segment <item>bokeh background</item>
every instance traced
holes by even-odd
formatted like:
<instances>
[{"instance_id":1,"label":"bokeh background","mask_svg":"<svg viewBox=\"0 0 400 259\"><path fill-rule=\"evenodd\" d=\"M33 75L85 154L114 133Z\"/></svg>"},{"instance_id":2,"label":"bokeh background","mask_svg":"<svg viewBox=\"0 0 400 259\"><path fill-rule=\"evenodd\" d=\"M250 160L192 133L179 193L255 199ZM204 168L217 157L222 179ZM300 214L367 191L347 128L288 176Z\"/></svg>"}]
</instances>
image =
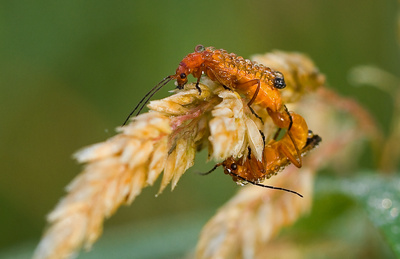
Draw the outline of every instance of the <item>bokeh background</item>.
<instances>
[{"instance_id":1,"label":"bokeh background","mask_svg":"<svg viewBox=\"0 0 400 259\"><path fill-rule=\"evenodd\" d=\"M398 76L400 64L397 37L397 21L398 3L393 0L345 0L327 1L311 0L293 1L287 0L179 1L175 0L163 1L2 1L0 3L0 157L1 165L0 188L0 256L12 258L29 258L45 227L45 216L64 194L64 187L81 171L81 167L70 157L74 152L84 146L104 140L114 135L114 128L120 125L135 105L148 90L166 76L174 72L180 60L198 44L223 48L244 57L277 49L307 53L327 77L329 86L343 95L354 98L367 108L387 133L394 103L389 95L372 87L356 88L349 83L348 76L350 69L358 65L368 64L377 66ZM105 225L105 234L95 246L93 253L108 245L123 250L128 248L134 250L140 258L173 258L193 248L201 227L214 212L236 192L238 187L220 171L206 177L197 176L196 171L208 171L214 164L205 162L206 155L202 153L198 156L196 165L183 176L174 192L167 190L157 198L158 185L145 189L130 207L122 207ZM368 149L359 164L360 169L371 169L373 166ZM175 86L171 84L154 97L163 97ZM176 241L176 248L164 245L168 240ZM90 258L90 254L83 255L79 258ZM117 258L131 258L126 254Z\"/></svg>"}]
</instances>

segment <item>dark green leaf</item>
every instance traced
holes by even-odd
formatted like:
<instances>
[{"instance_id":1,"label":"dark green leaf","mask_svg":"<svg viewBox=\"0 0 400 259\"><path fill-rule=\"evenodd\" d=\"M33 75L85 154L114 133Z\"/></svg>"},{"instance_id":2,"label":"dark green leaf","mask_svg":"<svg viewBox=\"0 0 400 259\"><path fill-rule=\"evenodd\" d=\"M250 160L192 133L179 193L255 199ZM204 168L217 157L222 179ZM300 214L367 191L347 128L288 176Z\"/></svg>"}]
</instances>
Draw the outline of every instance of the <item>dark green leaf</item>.
<instances>
[{"instance_id":1,"label":"dark green leaf","mask_svg":"<svg viewBox=\"0 0 400 259\"><path fill-rule=\"evenodd\" d=\"M352 198L359 203L361 207L366 213L373 225L378 228L395 254L400 258L400 177L396 176L385 176L375 173L367 173L350 179L340 180L329 180L325 179L318 181L317 188L317 192L339 192Z\"/></svg>"}]
</instances>

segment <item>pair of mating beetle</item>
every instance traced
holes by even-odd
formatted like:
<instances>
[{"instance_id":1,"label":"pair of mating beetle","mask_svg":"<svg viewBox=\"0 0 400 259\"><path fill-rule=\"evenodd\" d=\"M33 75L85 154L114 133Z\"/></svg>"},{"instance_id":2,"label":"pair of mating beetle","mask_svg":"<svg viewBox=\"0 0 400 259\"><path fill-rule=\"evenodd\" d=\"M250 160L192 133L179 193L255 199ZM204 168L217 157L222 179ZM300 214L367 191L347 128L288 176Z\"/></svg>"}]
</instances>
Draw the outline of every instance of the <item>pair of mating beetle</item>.
<instances>
[{"instance_id":1,"label":"pair of mating beetle","mask_svg":"<svg viewBox=\"0 0 400 259\"><path fill-rule=\"evenodd\" d=\"M176 80L178 89L183 89L191 73L197 80L196 87L201 95L201 89L199 85L200 79L203 74L207 75L210 79L219 83L227 89L236 91L250 100L247 104L253 114L262 121L252 108L253 104L265 108L276 126L280 129L286 129L284 136L279 140L273 141L264 147L262 161L257 160L249 151L248 156L237 159L231 157L218 164L206 174L210 173L222 165L225 173L231 175L234 181L246 182L263 187L287 191L302 196L302 195L294 191L282 188L260 184L259 182L275 174L282 168L291 163L300 168L302 164L302 156L319 144L321 138L310 131L303 117L293 112L289 112L283 103L279 90L287 87L282 73L260 64L242 58L233 53L229 53L224 50L198 45L193 53L188 54L180 63L174 74L165 78L148 92L131 113L123 124L125 124L133 113L139 114L151 97L166 84L172 80Z\"/></svg>"}]
</instances>

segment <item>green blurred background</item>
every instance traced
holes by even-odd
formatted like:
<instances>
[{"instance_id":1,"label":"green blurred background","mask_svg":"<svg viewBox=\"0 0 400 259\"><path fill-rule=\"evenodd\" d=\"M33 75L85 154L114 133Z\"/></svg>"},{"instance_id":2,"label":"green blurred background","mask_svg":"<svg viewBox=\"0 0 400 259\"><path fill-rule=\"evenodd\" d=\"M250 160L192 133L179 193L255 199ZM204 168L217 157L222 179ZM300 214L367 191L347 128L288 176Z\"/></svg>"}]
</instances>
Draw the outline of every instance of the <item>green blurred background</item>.
<instances>
[{"instance_id":1,"label":"green blurred background","mask_svg":"<svg viewBox=\"0 0 400 259\"><path fill-rule=\"evenodd\" d=\"M343 95L352 97L367 107L387 132L393 105L388 95L374 88L354 88L348 82L348 71L356 65L373 64L399 76L399 61L397 38L397 2L388 0L345 0L327 1L313 0L291 1L287 0L207 1L5 1L0 3L0 99L1 103L0 156L2 167L0 181L0 251L29 251L38 241L45 226L45 216L64 194L63 188L80 172L81 168L70 156L81 147L104 140L114 135L114 128L122 123L133 107L148 90L166 76L174 72L180 60L198 44L215 46L246 57L276 49L306 52L327 76L329 85ZM186 222L194 228L187 238L193 246L200 228L215 211L236 192L238 187L220 171L207 177L198 176L194 171L205 171L213 167L212 163L205 164L205 154L198 156L196 165L186 173L172 193L167 190L155 199L159 187L146 188L129 208L123 207L105 224L105 235L126 224L141 224L142 232L133 227L144 236L148 225L157 235L156 224L175 226L181 222ZM155 97L167 96L167 91L174 87L172 83ZM366 161L361 168L371 167L371 163ZM135 245L134 239L126 245ZM147 243L138 237L137 242Z\"/></svg>"}]
</instances>

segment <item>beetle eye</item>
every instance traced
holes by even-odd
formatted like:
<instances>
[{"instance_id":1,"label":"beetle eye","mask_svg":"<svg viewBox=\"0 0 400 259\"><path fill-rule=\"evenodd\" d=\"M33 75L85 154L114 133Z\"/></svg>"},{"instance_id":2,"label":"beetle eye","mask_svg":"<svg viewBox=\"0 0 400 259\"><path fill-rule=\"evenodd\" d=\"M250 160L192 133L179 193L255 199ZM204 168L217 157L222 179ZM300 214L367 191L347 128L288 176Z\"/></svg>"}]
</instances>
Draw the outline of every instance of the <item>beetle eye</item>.
<instances>
[{"instance_id":1,"label":"beetle eye","mask_svg":"<svg viewBox=\"0 0 400 259\"><path fill-rule=\"evenodd\" d=\"M236 170L237 168L237 164L233 163L232 165L231 163L231 168L232 170Z\"/></svg>"},{"instance_id":2,"label":"beetle eye","mask_svg":"<svg viewBox=\"0 0 400 259\"><path fill-rule=\"evenodd\" d=\"M181 80L182 79L186 78L186 74L185 73L181 73L180 76Z\"/></svg>"}]
</instances>

